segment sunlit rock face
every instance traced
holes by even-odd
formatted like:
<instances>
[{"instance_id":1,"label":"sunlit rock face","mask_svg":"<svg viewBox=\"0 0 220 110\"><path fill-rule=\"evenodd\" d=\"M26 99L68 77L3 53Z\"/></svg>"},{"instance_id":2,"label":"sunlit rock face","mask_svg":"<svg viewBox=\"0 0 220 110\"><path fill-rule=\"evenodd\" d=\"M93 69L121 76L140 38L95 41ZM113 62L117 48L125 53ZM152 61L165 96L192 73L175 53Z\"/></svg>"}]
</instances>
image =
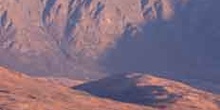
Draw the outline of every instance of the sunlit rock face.
<instances>
[{"instance_id":1,"label":"sunlit rock face","mask_svg":"<svg viewBox=\"0 0 220 110\"><path fill-rule=\"evenodd\" d=\"M146 56L143 62L148 62L147 59L152 59L157 58L161 51L166 51L166 50L160 50L161 41L166 43L162 46L166 48L169 44L172 48L176 46L168 41L172 41L184 39L188 39L188 35L191 31L194 32L191 36L196 35L195 29L200 32L200 27L205 29L201 22L207 18L206 16L213 7L219 1L215 0L158 0L0 0L0 54L1 56L0 61L1 65L7 66L27 73L31 73L39 75L48 75L48 74L69 76L76 75L81 77L90 76L100 76L103 71L109 72L112 66L110 65L105 65L112 53L118 53L114 50L120 49L121 40L130 37L133 43L137 39L138 44L147 44L134 50L140 50L145 51L141 48L146 48L146 52L147 53L152 53L153 56ZM181 64L173 68L184 68L181 66L189 65L189 62L176 62ZM177 59L183 57L178 57L188 49L183 50L177 49L180 53L177 52ZM190 58L184 56L187 60L191 61L199 57L189 55ZM159 67L155 64L153 64L158 71L167 70ZM158 24L156 24L159 22L164 22L168 24L166 26ZM136 47L137 44L131 43L133 45L127 46L125 50L129 47ZM166 55L161 57L161 61L166 60ZM168 49L167 53L171 52L175 53L173 49ZM152 46L157 47L153 50L147 50ZM145 68L152 68L148 65L141 65ZM120 54L118 58L127 56L128 55ZM134 66L133 60L130 60L129 64ZM119 63L126 68L131 68L124 64ZM191 42L190 45L194 43L193 39L187 41ZM141 53L135 53L144 56L149 54L143 54ZM211 20L215 15L209 15ZM205 42L199 42L202 46ZM114 72L119 72L116 68ZM169 65L162 62L165 66ZM185 42L183 47L187 46ZM157 50L159 53L153 53ZM105 66L100 66L100 63ZM159 40L152 40L151 38ZM133 56L129 58L134 59ZM123 72L128 70L124 69ZM218 27L212 27L215 29Z\"/></svg>"}]
</instances>

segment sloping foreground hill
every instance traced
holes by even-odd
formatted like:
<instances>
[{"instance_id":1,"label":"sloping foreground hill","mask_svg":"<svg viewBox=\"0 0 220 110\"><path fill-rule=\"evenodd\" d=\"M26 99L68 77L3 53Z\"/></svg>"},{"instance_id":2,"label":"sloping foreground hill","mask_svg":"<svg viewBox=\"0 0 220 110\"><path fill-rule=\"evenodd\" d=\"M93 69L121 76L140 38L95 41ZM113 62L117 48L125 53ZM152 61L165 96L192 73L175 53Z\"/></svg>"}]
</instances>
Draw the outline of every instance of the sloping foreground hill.
<instances>
[{"instance_id":1,"label":"sloping foreground hill","mask_svg":"<svg viewBox=\"0 0 220 110\"><path fill-rule=\"evenodd\" d=\"M101 97L123 102L154 107L157 110L189 110L220 110L219 105L220 97L217 95L202 91L189 86L182 83L149 75L137 73L127 74L123 74L109 77L96 81L90 82L72 87L75 89L85 91L91 94Z\"/></svg>"},{"instance_id":2,"label":"sloping foreground hill","mask_svg":"<svg viewBox=\"0 0 220 110\"><path fill-rule=\"evenodd\" d=\"M87 94L76 91L60 85L56 85L56 83L53 83L45 79L43 80L44 79L31 78L22 74L15 72L2 68L0 68L0 110L153 110L147 107L146 107L129 104L126 104L114 101L107 100L94 97Z\"/></svg>"},{"instance_id":3,"label":"sloping foreground hill","mask_svg":"<svg viewBox=\"0 0 220 110\"><path fill-rule=\"evenodd\" d=\"M33 78L4 68L0 68L0 110L220 110L217 104L220 96L198 90L178 82L171 81L166 79L159 78L152 76L133 73L134 74L129 74L119 75L102 79L95 81L88 82L82 83L77 80L78 84L72 84L75 85L71 88L62 85L65 81L65 79L55 80L51 79L41 78ZM66 81L70 83L75 81Z\"/></svg>"}]
</instances>

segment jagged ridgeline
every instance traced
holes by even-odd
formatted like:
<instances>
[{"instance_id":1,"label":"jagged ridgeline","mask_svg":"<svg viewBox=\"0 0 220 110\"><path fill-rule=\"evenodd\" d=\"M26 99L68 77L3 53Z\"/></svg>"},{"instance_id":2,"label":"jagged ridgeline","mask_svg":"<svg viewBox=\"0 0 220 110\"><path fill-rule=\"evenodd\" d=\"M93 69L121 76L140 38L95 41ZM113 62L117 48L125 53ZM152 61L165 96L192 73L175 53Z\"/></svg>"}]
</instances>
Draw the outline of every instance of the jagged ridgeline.
<instances>
[{"instance_id":1,"label":"jagged ridgeline","mask_svg":"<svg viewBox=\"0 0 220 110\"><path fill-rule=\"evenodd\" d=\"M210 0L211 2L204 0L121 0L0 0L0 65L7 66L26 73L31 73L35 75L57 75L70 76L75 75L83 77L88 76L100 76L106 68L99 65L105 65L105 62L109 62L107 58L118 49L120 50L121 41L128 40L128 42L133 42L137 39L144 41L137 44L144 43L149 43L147 41L151 41L151 38L160 39L167 39L168 35L164 37L158 34L151 34L151 32L156 33L177 32L181 31L181 20L185 21L189 21L188 16L192 16L192 20L195 19L197 14L203 16L202 14L198 14L209 8L210 4L217 4L215 0ZM166 22L168 25L161 28L159 24L155 25L155 22ZM175 34L177 41L180 37L176 36L181 34ZM178 21L177 17L182 18L186 18ZM156 44L152 41L152 44L158 45L159 39ZM189 29L187 24L184 29ZM156 30L163 30L168 29L164 31L153 31ZM134 50L138 50L146 47L142 47ZM134 47L132 43L131 43L130 47ZM129 50L127 45L125 50ZM150 26L155 28L147 28ZM151 53L154 51L150 51L147 53ZM169 30L171 29L178 29L176 30ZM164 62L160 64L166 63L168 62ZM146 34L149 30L150 32ZM175 40L170 40L175 42Z\"/></svg>"}]
</instances>

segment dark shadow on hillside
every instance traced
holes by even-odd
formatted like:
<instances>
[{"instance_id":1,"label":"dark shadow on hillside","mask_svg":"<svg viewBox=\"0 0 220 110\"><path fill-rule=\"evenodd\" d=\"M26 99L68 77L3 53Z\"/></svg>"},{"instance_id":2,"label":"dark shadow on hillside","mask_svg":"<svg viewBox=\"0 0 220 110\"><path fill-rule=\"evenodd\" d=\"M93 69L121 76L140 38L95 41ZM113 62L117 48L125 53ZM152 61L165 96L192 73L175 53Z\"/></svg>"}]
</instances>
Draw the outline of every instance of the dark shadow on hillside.
<instances>
[{"instance_id":1,"label":"dark shadow on hillside","mask_svg":"<svg viewBox=\"0 0 220 110\"><path fill-rule=\"evenodd\" d=\"M183 9L177 9L176 16L172 20L168 21L164 21L159 18L153 21L147 23L140 27L142 31L135 34L134 33L137 29L132 24L128 24L124 33L114 49L110 50L108 54L104 57L102 62L105 66L108 73L120 73L131 72L152 73L152 74L156 73L167 78L185 82L193 86L207 90L216 92L217 91L210 89L208 85L207 88L202 87L198 84L192 83L186 79L182 79L178 75L183 74L187 75L187 78L192 78L204 80L208 81L212 83L219 83L220 71L220 52L217 47L220 47L220 21L219 23L220 15L217 13L220 13L220 9L218 5L220 1L216 0L213 0L207 8L207 3L197 1L193 2ZM165 73L176 73L176 75L170 75ZM220 90L218 89L217 93L220 93Z\"/></svg>"},{"instance_id":2,"label":"dark shadow on hillside","mask_svg":"<svg viewBox=\"0 0 220 110\"><path fill-rule=\"evenodd\" d=\"M158 107L165 106L174 102L180 97L176 95L169 93L164 87L160 86L153 85L145 86L137 86L135 80L135 79L139 77L133 78L128 78L125 74L123 75L118 75L101 79L96 81L90 82L74 87L72 88L74 89L87 92L93 95L100 97L114 100L127 103L131 103L135 104L152 106L154 107Z\"/></svg>"},{"instance_id":3,"label":"dark shadow on hillside","mask_svg":"<svg viewBox=\"0 0 220 110\"><path fill-rule=\"evenodd\" d=\"M46 20L49 15L50 17L50 12L52 8L55 4L57 0L48 0L46 3L45 7L43 11L42 18L43 23L45 24L48 22Z\"/></svg>"}]
</instances>

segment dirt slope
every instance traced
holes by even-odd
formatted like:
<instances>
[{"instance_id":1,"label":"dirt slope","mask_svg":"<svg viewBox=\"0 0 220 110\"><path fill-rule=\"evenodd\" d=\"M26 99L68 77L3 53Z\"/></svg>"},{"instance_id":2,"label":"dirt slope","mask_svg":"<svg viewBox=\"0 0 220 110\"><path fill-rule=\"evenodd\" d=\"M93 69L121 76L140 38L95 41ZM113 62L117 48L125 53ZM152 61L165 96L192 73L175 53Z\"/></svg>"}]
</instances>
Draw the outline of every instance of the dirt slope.
<instances>
[{"instance_id":1,"label":"dirt slope","mask_svg":"<svg viewBox=\"0 0 220 110\"><path fill-rule=\"evenodd\" d=\"M134 74L119 75L112 77L105 78L97 81L88 82L76 84L71 88L62 84L66 81L61 78L59 82L57 78L56 80L41 78L32 78L28 76L4 68L0 68L0 110L162 110L204 110L219 110L218 104L220 97L216 95L198 90L191 87L178 82L146 75L138 74L134 73Z\"/></svg>"},{"instance_id":2,"label":"dirt slope","mask_svg":"<svg viewBox=\"0 0 220 110\"><path fill-rule=\"evenodd\" d=\"M144 106L148 106L155 107L155 109L161 110L219 110L219 104L220 96L210 93L199 90L192 87L183 83L166 79L144 74L138 73L134 73L130 74L117 75L91 82L72 87L77 90L85 91L93 95L98 96L103 98L112 99L118 101Z\"/></svg>"},{"instance_id":3,"label":"dirt slope","mask_svg":"<svg viewBox=\"0 0 220 110\"><path fill-rule=\"evenodd\" d=\"M0 110L153 110L147 107L139 106L132 104L127 104L115 101L108 100L106 99L102 99L77 91L68 88L60 85L56 85L56 83L53 83L45 79L40 79L32 78L16 72L8 70L4 68L0 68L0 81L1 79L0 86Z\"/></svg>"}]
</instances>

